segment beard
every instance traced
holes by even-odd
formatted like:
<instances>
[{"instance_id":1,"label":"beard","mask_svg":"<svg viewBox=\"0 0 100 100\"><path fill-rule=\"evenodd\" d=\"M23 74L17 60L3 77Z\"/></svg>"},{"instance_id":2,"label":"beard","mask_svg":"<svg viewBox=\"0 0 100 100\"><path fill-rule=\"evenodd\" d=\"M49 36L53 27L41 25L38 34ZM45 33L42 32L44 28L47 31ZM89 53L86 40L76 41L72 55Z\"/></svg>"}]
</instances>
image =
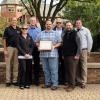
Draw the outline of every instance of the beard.
<instances>
[{"instance_id":1,"label":"beard","mask_svg":"<svg viewBox=\"0 0 100 100\"><path fill-rule=\"evenodd\" d=\"M50 30L51 30L51 27L49 26L45 29Z\"/></svg>"}]
</instances>

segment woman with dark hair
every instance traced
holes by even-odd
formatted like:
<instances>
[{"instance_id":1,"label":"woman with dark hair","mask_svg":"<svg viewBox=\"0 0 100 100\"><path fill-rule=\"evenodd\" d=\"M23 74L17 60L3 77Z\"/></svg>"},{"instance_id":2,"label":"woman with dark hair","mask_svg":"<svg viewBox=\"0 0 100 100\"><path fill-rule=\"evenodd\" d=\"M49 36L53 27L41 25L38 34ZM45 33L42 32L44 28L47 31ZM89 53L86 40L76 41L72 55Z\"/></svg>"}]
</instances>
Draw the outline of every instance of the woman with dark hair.
<instances>
[{"instance_id":1,"label":"woman with dark hair","mask_svg":"<svg viewBox=\"0 0 100 100\"><path fill-rule=\"evenodd\" d=\"M21 29L21 32L19 36L18 35L17 43L18 53L19 67L19 85L20 89L29 88L30 88L30 86L32 79L31 80L32 76L32 57L33 43L32 39L28 34L28 26L24 24Z\"/></svg>"}]
</instances>

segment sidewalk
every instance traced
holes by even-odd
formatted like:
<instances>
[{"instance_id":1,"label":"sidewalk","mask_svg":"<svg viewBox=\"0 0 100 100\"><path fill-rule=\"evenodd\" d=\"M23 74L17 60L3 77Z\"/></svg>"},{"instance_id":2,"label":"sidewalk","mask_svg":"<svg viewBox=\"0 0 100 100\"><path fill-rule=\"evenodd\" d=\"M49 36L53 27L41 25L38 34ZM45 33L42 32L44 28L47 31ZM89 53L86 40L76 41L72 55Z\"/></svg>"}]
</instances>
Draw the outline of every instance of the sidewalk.
<instances>
[{"instance_id":1,"label":"sidewalk","mask_svg":"<svg viewBox=\"0 0 100 100\"><path fill-rule=\"evenodd\" d=\"M40 85L39 87L33 86L29 89L20 90L18 87L13 86L9 87L5 87L5 85L1 84L0 87L0 100L100 100L100 84L88 84L86 88L87 89L82 89L78 87L76 87L74 91L68 93L68 91L67 93L64 89L63 90L64 86L61 86L57 89L59 90L53 91L50 89L42 89Z\"/></svg>"}]
</instances>

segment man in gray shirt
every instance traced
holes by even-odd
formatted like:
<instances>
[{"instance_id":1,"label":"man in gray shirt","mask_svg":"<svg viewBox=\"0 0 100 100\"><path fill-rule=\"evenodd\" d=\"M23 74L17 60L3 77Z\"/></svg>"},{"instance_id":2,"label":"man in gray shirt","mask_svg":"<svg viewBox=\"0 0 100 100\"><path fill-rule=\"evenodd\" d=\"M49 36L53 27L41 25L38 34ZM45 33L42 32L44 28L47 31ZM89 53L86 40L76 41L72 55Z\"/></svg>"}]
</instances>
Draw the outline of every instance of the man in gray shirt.
<instances>
[{"instance_id":1,"label":"man in gray shirt","mask_svg":"<svg viewBox=\"0 0 100 100\"><path fill-rule=\"evenodd\" d=\"M87 54L91 52L89 51L91 51L93 42L91 34L89 30L90 29L88 29L85 27L83 27L82 22L79 18L77 21L76 19L76 28L80 36L81 42L81 53L79 61L79 65L78 68L76 82L77 80L78 86L79 84L81 88L85 88L85 87L87 80Z\"/></svg>"}]
</instances>

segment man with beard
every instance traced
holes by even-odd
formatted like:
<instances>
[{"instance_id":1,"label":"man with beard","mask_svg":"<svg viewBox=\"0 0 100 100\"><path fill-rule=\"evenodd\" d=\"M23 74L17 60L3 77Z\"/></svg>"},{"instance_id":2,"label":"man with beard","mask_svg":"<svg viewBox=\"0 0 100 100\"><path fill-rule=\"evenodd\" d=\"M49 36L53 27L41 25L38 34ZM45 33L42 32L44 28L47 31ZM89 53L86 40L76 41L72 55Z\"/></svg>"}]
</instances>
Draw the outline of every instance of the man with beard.
<instances>
[{"instance_id":1,"label":"man with beard","mask_svg":"<svg viewBox=\"0 0 100 100\"><path fill-rule=\"evenodd\" d=\"M77 66L79 58L80 52L80 39L77 33L78 32L73 29L73 25L72 25L71 21L68 21L66 24L66 28L63 34L62 40L63 44L62 48L64 60L65 72L66 72L65 74L66 84L67 82L66 87L66 91L70 92L71 91L75 88L75 82L76 74Z\"/></svg>"},{"instance_id":2,"label":"man with beard","mask_svg":"<svg viewBox=\"0 0 100 100\"><path fill-rule=\"evenodd\" d=\"M44 84L43 88L47 88L51 87L52 90L56 90L58 86L58 52L57 48L61 45L61 39L60 39L58 34L54 31L52 29L52 22L49 20L47 20L46 23L45 28L46 26L46 29L40 33L37 39L37 45L39 46L39 50L41 46L41 44L40 46L41 41L45 41L46 44L46 41L49 41L49 43L51 42L51 49L49 50L44 49L46 50L40 50L40 57L41 61L42 61L44 74L45 78L45 86ZM50 45L50 44L47 44L49 45ZM46 45L45 46L46 48Z\"/></svg>"}]
</instances>

